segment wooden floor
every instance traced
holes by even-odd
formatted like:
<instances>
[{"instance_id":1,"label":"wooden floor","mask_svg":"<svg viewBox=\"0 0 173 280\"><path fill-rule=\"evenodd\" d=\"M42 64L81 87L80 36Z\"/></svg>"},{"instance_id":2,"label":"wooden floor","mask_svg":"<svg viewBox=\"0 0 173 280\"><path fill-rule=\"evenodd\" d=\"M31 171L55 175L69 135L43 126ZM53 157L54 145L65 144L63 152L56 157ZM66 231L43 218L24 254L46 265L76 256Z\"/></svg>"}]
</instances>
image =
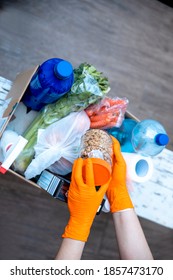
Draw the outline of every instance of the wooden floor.
<instances>
[{"instance_id":1,"label":"wooden floor","mask_svg":"<svg viewBox=\"0 0 173 280\"><path fill-rule=\"evenodd\" d=\"M140 119L153 118L162 123L170 137L170 142L167 148L173 151L173 28L173 9L157 0L100 0L96 1L88 0L83 1L77 0L46 0L42 1L26 0L16 0L10 1L2 0L0 6L0 75L13 81L18 73L44 61L52 57L60 57L71 61L74 67L85 61L94 65L108 77L111 85L110 96L128 97L129 101L129 110ZM61 235L68 219L68 212L67 205L55 200L46 193L22 181L10 174L0 176L0 259L53 259L61 242ZM101 213L94 222L89 240L84 250L83 259L119 259L111 214ZM140 218L141 223L155 259L173 259L173 230L147 220Z\"/></svg>"}]
</instances>

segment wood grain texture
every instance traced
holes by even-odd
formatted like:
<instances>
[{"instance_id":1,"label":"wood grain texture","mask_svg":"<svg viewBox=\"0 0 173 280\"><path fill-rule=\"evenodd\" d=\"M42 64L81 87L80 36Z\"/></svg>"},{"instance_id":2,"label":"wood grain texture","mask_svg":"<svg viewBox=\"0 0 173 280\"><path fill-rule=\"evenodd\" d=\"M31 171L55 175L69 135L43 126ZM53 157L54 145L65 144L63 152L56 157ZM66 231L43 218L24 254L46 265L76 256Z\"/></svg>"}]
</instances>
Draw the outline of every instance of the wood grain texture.
<instances>
[{"instance_id":1,"label":"wood grain texture","mask_svg":"<svg viewBox=\"0 0 173 280\"><path fill-rule=\"evenodd\" d=\"M170 137L168 149L173 150L172 108L173 102L173 38L172 34L173 18L173 10L159 1L141 0L100 0L96 1L86 0L46 0L40 1L28 0L24 1L20 0L13 1L3 0L0 7L0 75L13 81L18 73L41 63L51 57L61 57L71 61L75 66L82 62L86 61L93 64L108 77L111 85L110 96L126 96L129 100L129 110L140 119L151 118L158 120L164 125ZM0 259L53 259L61 240L61 235L68 218L68 209L65 205L56 201L46 193L23 182L8 173L5 177L0 174ZM90 237L84 252L83 259L118 259L118 251L114 234L112 220L109 214L102 213L94 222ZM156 259L173 259L173 244L172 229L160 225L144 218L139 218L150 246Z\"/></svg>"}]
</instances>

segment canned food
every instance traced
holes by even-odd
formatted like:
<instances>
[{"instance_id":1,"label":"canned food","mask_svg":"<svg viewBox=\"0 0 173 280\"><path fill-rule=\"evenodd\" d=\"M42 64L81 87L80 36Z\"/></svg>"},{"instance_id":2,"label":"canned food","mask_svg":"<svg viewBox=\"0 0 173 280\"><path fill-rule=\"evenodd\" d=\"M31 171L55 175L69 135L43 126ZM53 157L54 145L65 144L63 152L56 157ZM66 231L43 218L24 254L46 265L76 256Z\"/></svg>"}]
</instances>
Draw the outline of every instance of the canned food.
<instances>
[{"instance_id":1,"label":"canned food","mask_svg":"<svg viewBox=\"0 0 173 280\"><path fill-rule=\"evenodd\" d=\"M80 154L81 158L85 159L88 158L92 158L94 171L95 183L97 185L101 185L105 183L109 180L111 174L112 166L113 151L112 144L112 139L110 135L105 131L100 129L90 129L86 131L81 140Z\"/></svg>"}]
</instances>

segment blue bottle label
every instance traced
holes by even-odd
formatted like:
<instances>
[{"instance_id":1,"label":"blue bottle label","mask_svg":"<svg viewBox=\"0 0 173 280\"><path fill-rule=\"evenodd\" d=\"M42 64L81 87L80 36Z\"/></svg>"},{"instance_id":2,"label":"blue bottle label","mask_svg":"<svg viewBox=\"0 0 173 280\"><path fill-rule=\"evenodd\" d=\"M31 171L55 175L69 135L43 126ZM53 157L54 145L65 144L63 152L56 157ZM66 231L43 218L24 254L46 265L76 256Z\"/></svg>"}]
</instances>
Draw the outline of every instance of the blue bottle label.
<instances>
[{"instance_id":1,"label":"blue bottle label","mask_svg":"<svg viewBox=\"0 0 173 280\"><path fill-rule=\"evenodd\" d=\"M32 94L36 99L35 98L35 102L44 102L42 103L46 102L44 100L49 92L50 88L45 88L43 89L39 79L39 75L37 75L37 72L33 77L30 83L30 87Z\"/></svg>"},{"instance_id":2,"label":"blue bottle label","mask_svg":"<svg viewBox=\"0 0 173 280\"><path fill-rule=\"evenodd\" d=\"M40 83L39 78L37 74L35 74L32 79L30 83L30 87L34 89L41 89L42 87Z\"/></svg>"}]
</instances>

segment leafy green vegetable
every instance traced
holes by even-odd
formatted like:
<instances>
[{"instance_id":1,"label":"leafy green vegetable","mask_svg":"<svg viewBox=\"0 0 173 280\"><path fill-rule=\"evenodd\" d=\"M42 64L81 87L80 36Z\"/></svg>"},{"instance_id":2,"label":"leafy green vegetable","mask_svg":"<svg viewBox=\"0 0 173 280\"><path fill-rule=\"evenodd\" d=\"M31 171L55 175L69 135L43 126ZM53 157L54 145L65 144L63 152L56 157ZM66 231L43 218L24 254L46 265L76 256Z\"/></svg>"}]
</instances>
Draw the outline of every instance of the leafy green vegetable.
<instances>
[{"instance_id":1,"label":"leafy green vegetable","mask_svg":"<svg viewBox=\"0 0 173 280\"><path fill-rule=\"evenodd\" d=\"M23 135L28 141L28 142L24 149L16 160L13 165L13 169L19 173L24 174L24 172L34 156L34 146L37 141L37 137L38 129L42 129L66 116L72 112L80 111L86 109L89 105L94 103L105 97L105 96L110 90L108 79L102 75L102 72L98 72L94 66L87 63L81 63L78 68L74 69L74 82L70 91L54 103L46 105L41 111Z\"/></svg>"}]
</instances>

